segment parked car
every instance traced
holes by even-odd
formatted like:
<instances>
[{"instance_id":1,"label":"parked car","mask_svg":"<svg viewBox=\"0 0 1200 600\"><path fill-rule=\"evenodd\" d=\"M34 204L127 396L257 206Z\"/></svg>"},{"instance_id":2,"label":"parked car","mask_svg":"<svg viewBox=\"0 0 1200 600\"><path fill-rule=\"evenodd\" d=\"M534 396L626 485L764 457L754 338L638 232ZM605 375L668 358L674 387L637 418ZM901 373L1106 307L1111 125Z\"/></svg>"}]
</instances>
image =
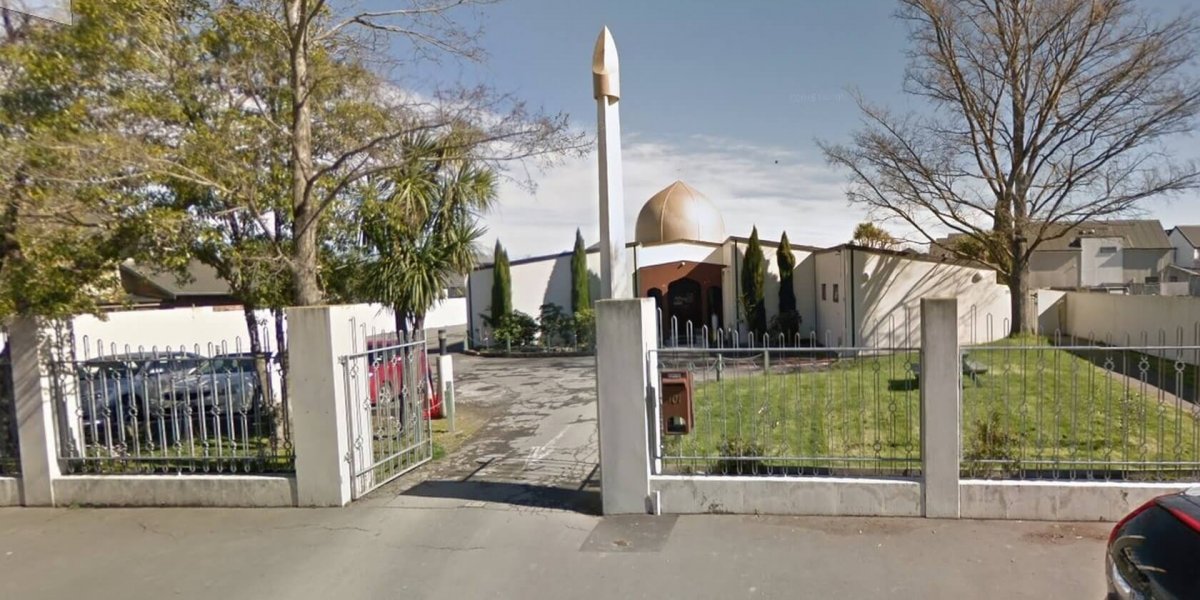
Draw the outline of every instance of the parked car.
<instances>
[{"instance_id":1,"label":"parked car","mask_svg":"<svg viewBox=\"0 0 1200 600\"><path fill-rule=\"evenodd\" d=\"M1106 571L1109 599L1142 600L1200 598L1200 488L1193 488L1184 492L1157 497L1140 506L1118 522L1110 534L1106 555Z\"/></svg>"},{"instance_id":2,"label":"parked car","mask_svg":"<svg viewBox=\"0 0 1200 600\"><path fill-rule=\"evenodd\" d=\"M176 395L185 396L194 408L210 414L215 410L230 412L253 412L261 408L263 386L259 380L254 354L218 355L204 361L200 366L189 372L182 378L174 382L171 392Z\"/></svg>"},{"instance_id":3,"label":"parked car","mask_svg":"<svg viewBox=\"0 0 1200 600\"><path fill-rule=\"evenodd\" d=\"M100 435L100 428L133 420L158 417L179 407L171 402L170 394L163 395L164 390L170 390L174 383L196 369L205 360L200 355L187 352L137 352L111 355L85 361L78 366L77 375L80 409L86 435Z\"/></svg>"},{"instance_id":4,"label":"parked car","mask_svg":"<svg viewBox=\"0 0 1200 600\"><path fill-rule=\"evenodd\" d=\"M416 353L415 357L398 347L395 337L379 337L367 341L369 372L369 397L372 407L399 399L406 386L415 383L405 380L405 361L414 361L417 366L417 373L410 374L423 379L423 387L426 397L417 401L423 401L423 415L425 419L439 418L443 416L442 400L434 382L435 381L426 353L423 349L411 351ZM401 405L401 420L403 421L405 407Z\"/></svg>"}]
</instances>

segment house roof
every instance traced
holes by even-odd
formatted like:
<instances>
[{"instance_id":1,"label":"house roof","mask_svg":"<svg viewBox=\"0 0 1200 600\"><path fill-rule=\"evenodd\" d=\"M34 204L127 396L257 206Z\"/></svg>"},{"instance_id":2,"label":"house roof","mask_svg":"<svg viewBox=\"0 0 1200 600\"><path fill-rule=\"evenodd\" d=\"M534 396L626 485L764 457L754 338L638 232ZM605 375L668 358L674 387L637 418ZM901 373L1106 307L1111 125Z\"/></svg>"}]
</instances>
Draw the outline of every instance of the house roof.
<instances>
[{"instance_id":1,"label":"house roof","mask_svg":"<svg viewBox=\"0 0 1200 600\"><path fill-rule=\"evenodd\" d=\"M1104 221L1086 221L1074 227L1058 224L1049 226L1044 237L1054 239L1046 239L1038 245L1036 251L1074 251L1079 249L1079 240L1083 238L1121 238L1126 249L1168 249L1172 247L1165 231L1159 220L1108 220ZM953 241L967 236L965 234L956 233L933 241L930 248L931 253L939 255L951 255L950 248Z\"/></svg>"},{"instance_id":2,"label":"house roof","mask_svg":"<svg viewBox=\"0 0 1200 600\"><path fill-rule=\"evenodd\" d=\"M1186 241L1194 247L1200 247L1200 225L1181 225L1173 228L1172 231L1177 231L1184 237Z\"/></svg>"},{"instance_id":3,"label":"house roof","mask_svg":"<svg viewBox=\"0 0 1200 600\"><path fill-rule=\"evenodd\" d=\"M214 268L193 260L187 267L185 277L181 279L175 272L163 270L127 261L119 266L123 287L132 295L159 299L174 300L181 298L201 296L230 296L231 292L229 285L219 277Z\"/></svg>"},{"instance_id":4,"label":"house roof","mask_svg":"<svg viewBox=\"0 0 1200 600\"><path fill-rule=\"evenodd\" d=\"M1171 244L1159 220L1108 220L1106 221L1086 221L1073 228L1063 225L1052 225L1047 228L1047 237L1058 236L1044 241L1038 246L1038 250L1072 250L1079 247L1079 240L1083 238L1121 238L1126 249L1171 249Z\"/></svg>"}]
</instances>

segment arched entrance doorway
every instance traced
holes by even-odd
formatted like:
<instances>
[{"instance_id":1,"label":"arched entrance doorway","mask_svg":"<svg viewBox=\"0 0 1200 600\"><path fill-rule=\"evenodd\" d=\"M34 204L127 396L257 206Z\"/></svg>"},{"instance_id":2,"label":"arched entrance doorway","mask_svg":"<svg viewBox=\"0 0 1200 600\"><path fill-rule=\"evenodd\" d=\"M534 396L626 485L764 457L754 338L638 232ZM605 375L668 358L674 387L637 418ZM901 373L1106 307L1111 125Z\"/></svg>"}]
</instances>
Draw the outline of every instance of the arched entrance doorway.
<instances>
[{"instance_id":1,"label":"arched entrance doorway","mask_svg":"<svg viewBox=\"0 0 1200 600\"><path fill-rule=\"evenodd\" d=\"M686 338L690 330L698 333L705 324L705 316L701 286L699 282L689 278L685 278L669 283L667 298L671 316L675 319L674 325L678 327L677 335L681 338ZM690 322L691 328L687 327Z\"/></svg>"}]
</instances>

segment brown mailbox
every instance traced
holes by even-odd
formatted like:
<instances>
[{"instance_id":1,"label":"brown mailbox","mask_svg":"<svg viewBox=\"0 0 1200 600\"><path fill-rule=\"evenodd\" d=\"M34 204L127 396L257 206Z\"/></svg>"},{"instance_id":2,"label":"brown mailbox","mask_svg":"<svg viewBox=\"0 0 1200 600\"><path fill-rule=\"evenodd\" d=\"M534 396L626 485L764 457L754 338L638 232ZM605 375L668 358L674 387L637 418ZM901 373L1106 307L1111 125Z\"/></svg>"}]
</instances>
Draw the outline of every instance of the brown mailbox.
<instances>
[{"instance_id":1,"label":"brown mailbox","mask_svg":"<svg viewBox=\"0 0 1200 600\"><path fill-rule=\"evenodd\" d=\"M661 402L662 434L667 435L681 435L690 433L694 423L692 373L688 371L663 371L661 377Z\"/></svg>"}]
</instances>

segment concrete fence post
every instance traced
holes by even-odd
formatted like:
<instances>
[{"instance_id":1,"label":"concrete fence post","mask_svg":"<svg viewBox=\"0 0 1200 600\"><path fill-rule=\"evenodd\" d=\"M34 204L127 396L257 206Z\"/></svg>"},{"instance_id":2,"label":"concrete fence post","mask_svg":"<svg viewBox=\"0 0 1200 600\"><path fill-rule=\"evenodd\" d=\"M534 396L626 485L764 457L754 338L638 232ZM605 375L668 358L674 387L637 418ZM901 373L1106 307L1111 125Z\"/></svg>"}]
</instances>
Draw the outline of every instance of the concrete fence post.
<instances>
[{"instance_id":1,"label":"concrete fence post","mask_svg":"<svg viewBox=\"0 0 1200 600\"><path fill-rule=\"evenodd\" d=\"M599 443L602 507L603 514L645 514L650 511L649 501L652 447L658 427L651 427L649 411L657 397L657 368L648 362L651 351L657 350L655 305L652 299L615 299L596 302L596 343Z\"/></svg>"},{"instance_id":2,"label":"concrete fence post","mask_svg":"<svg viewBox=\"0 0 1200 600\"><path fill-rule=\"evenodd\" d=\"M349 459L348 413L341 357L353 353L353 310L349 307L318 306L286 308L290 368L288 386L292 412L296 470L297 504L301 506L343 506L351 501L351 477Z\"/></svg>"},{"instance_id":3,"label":"concrete fence post","mask_svg":"<svg viewBox=\"0 0 1200 600\"><path fill-rule=\"evenodd\" d=\"M61 474L58 458L58 438L56 432L56 418L48 363L50 358L45 348L45 332L39 319L18 316L13 320L9 332L10 357L13 381L13 394L18 430L23 496L23 504L27 506L55 506L53 483Z\"/></svg>"},{"instance_id":4,"label":"concrete fence post","mask_svg":"<svg viewBox=\"0 0 1200 600\"><path fill-rule=\"evenodd\" d=\"M961 357L958 342L957 299L923 298L921 302L920 398L922 465L922 502L924 516L932 518L960 518L959 486L961 407Z\"/></svg>"}]
</instances>

